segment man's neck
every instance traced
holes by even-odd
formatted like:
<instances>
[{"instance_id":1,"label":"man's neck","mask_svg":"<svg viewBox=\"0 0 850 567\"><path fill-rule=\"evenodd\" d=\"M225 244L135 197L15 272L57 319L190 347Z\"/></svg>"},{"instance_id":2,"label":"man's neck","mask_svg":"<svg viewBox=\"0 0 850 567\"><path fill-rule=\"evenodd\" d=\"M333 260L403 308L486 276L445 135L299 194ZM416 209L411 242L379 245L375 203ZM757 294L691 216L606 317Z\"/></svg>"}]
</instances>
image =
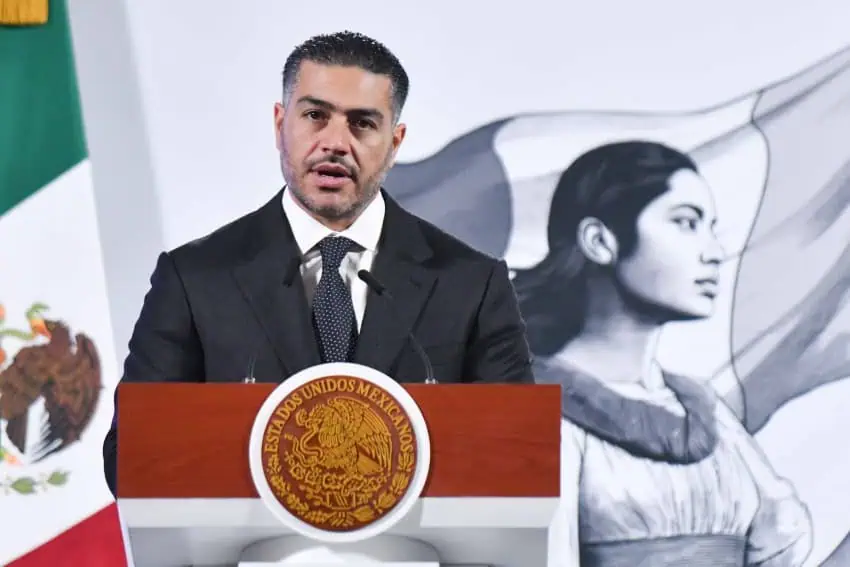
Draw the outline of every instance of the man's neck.
<instances>
[{"instance_id":1,"label":"man's neck","mask_svg":"<svg viewBox=\"0 0 850 567\"><path fill-rule=\"evenodd\" d=\"M363 203L354 211L348 216L336 218L329 218L314 212L309 209L290 191L292 199L298 207L318 222L333 232L342 232L351 227L375 199L379 193L376 193L367 201Z\"/></svg>"},{"instance_id":2,"label":"man's neck","mask_svg":"<svg viewBox=\"0 0 850 567\"><path fill-rule=\"evenodd\" d=\"M296 241L302 254L307 254L322 238L326 237L331 233L342 233L356 242L366 250L376 251L385 220L385 208L382 194L376 195L354 218L338 219L327 219L313 214L300 204L288 188L283 197L282 205L289 218L291 228Z\"/></svg>"}]
</instances>

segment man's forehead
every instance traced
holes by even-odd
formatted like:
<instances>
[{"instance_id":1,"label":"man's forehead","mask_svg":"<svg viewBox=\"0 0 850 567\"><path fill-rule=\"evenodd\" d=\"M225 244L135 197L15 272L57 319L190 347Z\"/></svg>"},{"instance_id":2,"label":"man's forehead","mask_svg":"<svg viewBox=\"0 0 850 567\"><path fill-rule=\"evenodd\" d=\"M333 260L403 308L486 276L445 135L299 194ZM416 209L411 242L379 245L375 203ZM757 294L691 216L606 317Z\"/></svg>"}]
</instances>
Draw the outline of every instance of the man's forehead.
<instances>
[{"instance_id":1,"label":"man's forehead","mask_svg":"<svg viewBox=\"0 0 850 567\"><path fill-rule=\"evenodd\" d=\"M305 60L300 67L294 91L296 100L304 96L320 99L335 105L344 107L365 105L374 106L380 102L389 107L390 103L392 84L389 77L371 72L356 66L328 65Z\"/></svg>"}]
</instances>

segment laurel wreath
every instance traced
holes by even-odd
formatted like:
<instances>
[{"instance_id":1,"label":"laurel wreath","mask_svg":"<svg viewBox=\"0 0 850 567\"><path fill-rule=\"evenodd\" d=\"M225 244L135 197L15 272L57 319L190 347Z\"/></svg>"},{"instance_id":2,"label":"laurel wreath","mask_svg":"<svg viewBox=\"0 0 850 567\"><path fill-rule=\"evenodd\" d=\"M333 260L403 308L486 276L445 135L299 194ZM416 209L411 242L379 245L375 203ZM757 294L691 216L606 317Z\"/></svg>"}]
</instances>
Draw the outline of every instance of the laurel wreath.
<instances>
[{"instance_id":1,"label":"laurel wreath","mask_svg":"<svg viewBox=\"0 0 850 567\"><path fill-rule=\"evenodd\" d=\"M278 455L272 455L267 462L266 471L273 492L289 510L306 522L314 524L326 525L340 529L347 528L371 521L393 507L404 494L408 486L414 462L412 453L402 453L399 457L398 472L394 473L389 487L385 490L371 503L363 505L351 511L335 511L329 512L312 509L310 505L292 491L292 486L281 477L282 468ZM309 472L293 462L287 462L290 474L298 481L303 481ZM299 488L309 494L309 487L300 484ZM286 455L287 461L292 460L291 455Z\"/></svg>"},{"instance_id":2,"label":"laurel wreath","mask_svg":"<svg viewBox=\"0 0 850 567\"><path fill-rule=\"evenodd\" d=\"M36 494L39 490L43 492L51 488L65 485L68 480L69 472L60 470L56 470L48 474L41 475L37 478L30 476L23 476L15 478L7 477L0 482L0 486L7 495L13 492L23 495L27 495Z\"/></svg>"}]
</instances>

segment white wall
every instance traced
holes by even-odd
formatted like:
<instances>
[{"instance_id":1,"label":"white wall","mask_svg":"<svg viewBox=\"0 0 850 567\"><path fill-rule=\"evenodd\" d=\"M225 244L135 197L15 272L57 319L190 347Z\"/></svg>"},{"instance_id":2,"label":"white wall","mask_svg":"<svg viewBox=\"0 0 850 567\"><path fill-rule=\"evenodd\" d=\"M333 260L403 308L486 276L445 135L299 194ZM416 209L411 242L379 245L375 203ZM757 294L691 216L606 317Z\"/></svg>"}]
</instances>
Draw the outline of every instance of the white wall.
<instances>
[{"instance_id":1,"label":"white wall","mask_svg":"<svg viewBox=\"0 0 850 567\"><path fill-rule=\"evenodd\" d=\"M279 96L280 73L285 57L294 44L315 33L349 28L376 36L397 53L412 77L412 90L404 118L410 134L401 149L400 160L419 159L439 148L447 139L491 119L526 110L603 109L687 109L712 104L788 75L845 44L850 6L845 0L701 0L686 2L652 0L636 3L629 0L577 1L527 0L516 5L445 0L422 3L367 0L356 4L335 0L320 3L249 0L240 2L213 0L149 0L127 3L151 153L157 176L165 241L170 247L198 236L268 199L281 186L272 128L272 105Z\"/></svg>"},{"instance_id":2,"label":"white wall","mask_svg":"<svg viewBox=\"0 0 850 567\"><path fill-rule=\"evenodd\" d=\"M786 76L845 45L850 8L846 0L719 0L575 1L527 0L511 8L447 0L402 5L388 0L364 0L354 10L349 2L329 0L321 5L265 0L148 0L142 1L69 0L104 240L117 353L122 360L157 251L194 239L263 203L282 185L273 141L272 106L279 96L281 68L291 47L315 33L351 29L374 35L397 53L411 74L412 88L404 116L410 130L398 158L403 162L428 156L452 137L489 120L525 111L558 110L688 110L714 104Z\"/></svg>"},{"instance_id":3,"label":"white wall","mask_svg":"<svg viewBox=\"0 0 850 567\"><path fill-rule=\"evenodd\" d=\"M524 1L515 5L447 0L403 4L387 1L300 3L271 0L146 0L142 1L70 0L105 255L117 355L122 360L156 254L206 233L268 200L281 185L272 127L272 105L279 98L281 69L289 49L312 34L349 28L375 36L398 54L412 77L412 91L403 117L410 129L399 158L403 161L425 158L453 137L493 119L524 112L551 110L691 110L717 104L791 75L849 44L850 3L845 0L648 0ZM820 545L812 560L824 555L840 534ZM800 422L786 418L781 427L794 428ZM827 494L819 505L824 509L831 503Z\"/></svg>"},{"instance_id":4,"label":"white wall","mask_svg":"<svg viewBox=\"0 0 850 567\"><path fill-rule=\"evenodd\" d=\"M74 47L88 146L91 157L96 203L117 359L121 367L127 351L127 343L140 308L142 298L148 287L148 278L157 255L164 245L157 186L150 148L156 143L147 136L147 113L143 110L139 80L124 4L109 0L68 0Z\"/></svg>"}]
</instances>

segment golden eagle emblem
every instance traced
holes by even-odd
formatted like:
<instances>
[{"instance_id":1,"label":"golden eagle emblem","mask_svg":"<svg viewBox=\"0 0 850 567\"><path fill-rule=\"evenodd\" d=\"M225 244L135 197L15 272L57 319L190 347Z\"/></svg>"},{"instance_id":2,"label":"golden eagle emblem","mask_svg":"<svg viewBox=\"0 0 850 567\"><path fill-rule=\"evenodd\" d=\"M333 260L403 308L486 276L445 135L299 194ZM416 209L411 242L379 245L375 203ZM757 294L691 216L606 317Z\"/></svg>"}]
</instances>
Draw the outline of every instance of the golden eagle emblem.
<instances>
[{"instance_id":1,"label":"golden eagle emblem","mask_svg":"<svg viewBox=\"0 0 850 567\"><path fill-rule=\"evenodd\" d=\"M301 466L318 466L324 469L333 469L351 475L362 475L387 474L392 456L392 445L389 428L368 404L358 399L340 396L307 410L301 409L295 413L296 425L306 428L306 432L299 437L286 435L292 443L292 454Z\"/></svg>"},{"instance_id":2,"label":"golden eagle emblem","mask_svg":"<svg viewBox=\"0 0 850 567\"><path fill-rule=\"evenodd\" d=\"M409 417L398 402L382 389L371 383L355 377L329 377L315 380L297 389L279 404L265 428L262 459L266 478L279 502L292 514L308 524L324 530L345 531L357 529L378 519L390 511L405 493L412 478L416 460L416 443Z\"/></svg>"},{"instance_id":3,"label":"golden eagle emblem","mask_svg":"<svg viewBox=\"0 0 850 567\"><path fill-rule=\"evenodd\" d=\"M5 327L6 311L0 305L0 423L5 423L5 434L11 444L30 462L39 462L78 441L94 415L102 387L100 360L94 342L82 332L73 336L68 326L60 321L42 318L47 306L35 303L25 314L30 328L26 331ZM38 400L43 400L45 415L41 428L36 433L28 430L30 409ZM25 343L10 360L1 342L13 338ZM34 343L40 337L46 339L47 343ZM33 436L37 436L35 443L28 443Z\"/></svg>"}]
</instances>

